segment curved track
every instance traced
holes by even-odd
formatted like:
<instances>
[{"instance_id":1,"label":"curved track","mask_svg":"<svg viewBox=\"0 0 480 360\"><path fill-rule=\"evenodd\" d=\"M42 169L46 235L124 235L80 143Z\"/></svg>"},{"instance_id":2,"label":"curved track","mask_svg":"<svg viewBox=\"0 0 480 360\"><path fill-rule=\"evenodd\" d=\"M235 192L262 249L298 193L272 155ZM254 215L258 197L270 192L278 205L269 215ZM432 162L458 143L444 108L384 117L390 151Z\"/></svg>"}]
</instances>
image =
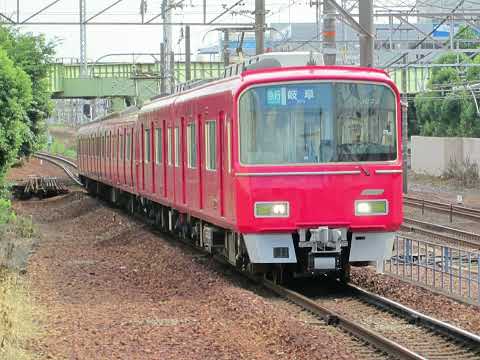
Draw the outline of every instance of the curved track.
<instances>
[{"instance_id":1,"label":"curved track","mask_svg":"<svg viewBox=\"0 0 480 360\"><path fill-rule=\"evenodd\" d=\"M70 160L63 157L46 153L40 152L34 154L34 157L47 161L60 168L66 173L68 177L74 181L78 185L83 186L78 176L77 170L78 166Z\"/></svg>"},{"instance_id":2,"label":"curved track","mask_svg":"<svg viewBox=\"0 0 480 360\"><path fill-rule=\"evenodd\" d=\"M402 305L351 285L342 288L337 285L335 289L329 289L327 294L323 288L323 294L319 294L317 289L312 286L295 291L277 285L268 280L264 280L263 284L272 291L310 312L324 319L327 323L336 325L380 350L389 357L404 359L476 359L480 358L480 337L476 335L429 317Z\"/></svg>"}]
</instances>

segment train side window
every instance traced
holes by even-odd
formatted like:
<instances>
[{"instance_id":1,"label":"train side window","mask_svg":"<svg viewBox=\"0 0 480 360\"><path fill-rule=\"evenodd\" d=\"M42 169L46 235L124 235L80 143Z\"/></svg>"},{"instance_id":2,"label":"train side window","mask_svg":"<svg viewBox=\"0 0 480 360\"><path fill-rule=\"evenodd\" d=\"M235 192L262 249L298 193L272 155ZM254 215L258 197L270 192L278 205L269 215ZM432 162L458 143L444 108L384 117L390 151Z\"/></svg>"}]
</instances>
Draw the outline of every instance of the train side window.
<instances>
[{"instance_id":1,"label":"train side window","mask_svg":"<svg viewBox=\"0 0 480 360\"><path fill-rule=\"evenodd\" d=\"M155 153L156 157L155 158L156 164L158 164L162 163L162 155L163 157L162 150L163 146L162 139L162 129L160 128L156 128L155 131Z\"/></svg>"},{"instance_id":2,"label":"train side window","mask_svg":"<svg viewBox=\"0 0 480 360\"><path fill-rule=\"evenodd\" d=\"M229 121L227 121L226 132L227 130L227 165L228 173L231 173L232 166L231 157L231 122Z\"/></svg>"},{"instance_id":3,"label":"train side window","mask_svg":"<svg viewBox=\"0 0 480 360\"><path fill-rule=\"evenodd\" d=\"M151 149L150 138L150 129L145 129L144 132L144 152L145 162L148 163L150 162L150 153Z\"/></svg>"},{"instance_id":4,"label":"train side window","mask_svg":"<svg viewBox=\"0 0 480 360\"><path fill-rule=\"evenodd\" d=\"M188 168L192 168L190 169L196 168L196 156L197 158L196 150L197 152L196 143L196 134L195 127L196 129L195 123L190 123L187 127L187 164Z\"/></svg>"},{"instance_id":5,"label":"train side window","mask_svg":"<svg viewBox=\"0 0 480 360\"><path fill-rule=\"evenodd\" d=\"M179 167L180 161L180 143L179 128L177 127L176 126L174 130L175 144L175 167Z\"/></svg>"},{"instance_id":6,"label":"train side window","mask_svg":"<svg viewBox=\"0 0 480 360\"><path fill-rule=\"evenodd\" d=\"M131 134L127 134L126 137L126 160L129 161L131 160Z\"/></svg>"},{"instance_id":7,"label":"train side window","mask_svg":"<svg viewBox=\"0 0 480 360\"><path fill-rule=\"evenodd\" d=\"M122 160L123 160L124 150L124 139L123 135L120 135L119 137L120 141L119 144L120 142L119 159Z\"/></svg>"},{"instance_id":8,"label":"train side window","mask_svg":"<svg viewBox=\"0 0 480 360\"><path fill-rule=\"evenodd\" d=\"M167 131L167 149L168 165L172 166L172 137L171 128L168 128Z\"/></svg>"},{"instance_id":9,"label":"train side window","mask_svg":"<svg viewBox=\"0 0 480 360\"><path fill-rule=\"evenodd\" d=\"M206 169L208 170L215 171L216 169L216 121L207 121L205 125L205 143L206 149L205 147L206 161Z\"/></svg>"},{"instance_id":10,"label":"train side window","mask_svg":"<svg viewBox=\"0 0 480 360\"><path fill-rule=\"evenodd\" d=\"M116 143L117 145L117 138L114 134L113 137L113 158L115 161L116 157L117 149Z\"/></svg>"}]
</instances>

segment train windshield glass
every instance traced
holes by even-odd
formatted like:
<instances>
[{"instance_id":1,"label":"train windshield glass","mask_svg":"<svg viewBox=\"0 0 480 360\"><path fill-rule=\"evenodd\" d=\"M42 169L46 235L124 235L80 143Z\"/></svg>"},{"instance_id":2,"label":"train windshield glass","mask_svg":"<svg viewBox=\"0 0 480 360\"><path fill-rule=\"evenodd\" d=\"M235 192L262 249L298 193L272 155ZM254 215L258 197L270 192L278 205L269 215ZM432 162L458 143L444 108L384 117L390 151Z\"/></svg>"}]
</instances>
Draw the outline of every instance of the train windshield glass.
<instances>
[{"instance_id":1,"label":"train windshield glass","mask_svg":"<svg viewBox=\"0 0 480 360\"><path fill-rule=\"evenodd\" d=\"M313 163L376 161L394 160L397 156L396 135L396 105L394 93L387 86L364 83L329 82L331 83L299 83L253 87L242 94L239 105L240 123L240 159L242 164L267 164L271 165Z\"/></svg>"}]
</instances>

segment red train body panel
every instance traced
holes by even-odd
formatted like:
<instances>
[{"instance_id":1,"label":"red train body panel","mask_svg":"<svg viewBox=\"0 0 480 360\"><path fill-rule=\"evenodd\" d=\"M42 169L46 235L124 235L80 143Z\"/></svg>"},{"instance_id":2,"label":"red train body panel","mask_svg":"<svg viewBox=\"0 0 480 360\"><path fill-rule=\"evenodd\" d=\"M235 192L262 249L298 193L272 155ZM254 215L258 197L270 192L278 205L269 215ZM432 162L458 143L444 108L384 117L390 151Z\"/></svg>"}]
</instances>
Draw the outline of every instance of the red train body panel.
<instances>
[{"instance_id":1,"label":"red train body panel","mask_svg":"<svg viewBox=\"0 0 480 360\"><path fill-rule=\"evenodd\" d=\"M398 229L402 221L402 187L401 110L399 93L395 85L384 72L372 69L316 66L303 66L245 71L241 75L216 81L184 92L155 100L143 107L138 113L115 116L84 126L79 132L79 155L80 173L86 179L107 185L203 221L239 236L250 234L301 234L293 239L298 258L297 241L304 242L302 229L345 229L349 234L364 233L392 233ZM378 200L384 214L365 216L357 212L369 207L369 200ZM348 95L367 110L360 114L349 108ZM362 146L372 153L375 160L362 160ZM381 122L385 115L393 119L394 129ZM375 94L372 99L362 100L362 93ZM375 133L377 141L367 140L369 132ZM336 139L343 139L344 144L331 145ZM272 210L281 213L279 217L269 215ZM336 125L340 118L345 125L341 128ZM247 241L263 241L261 237L251 238ZM250 258L255 257L247 244ZM271 123L278 127L268 130ZM298 94L304 92L303 98L299 100ZM261 146L271 151L261 152ZM329 155L335 151L344 155ZM322 156L330 161L319 161ZM368 117L368 124L361 120ZM388 155L385 149L395 153Z\"/></svg>"}]
</instances>

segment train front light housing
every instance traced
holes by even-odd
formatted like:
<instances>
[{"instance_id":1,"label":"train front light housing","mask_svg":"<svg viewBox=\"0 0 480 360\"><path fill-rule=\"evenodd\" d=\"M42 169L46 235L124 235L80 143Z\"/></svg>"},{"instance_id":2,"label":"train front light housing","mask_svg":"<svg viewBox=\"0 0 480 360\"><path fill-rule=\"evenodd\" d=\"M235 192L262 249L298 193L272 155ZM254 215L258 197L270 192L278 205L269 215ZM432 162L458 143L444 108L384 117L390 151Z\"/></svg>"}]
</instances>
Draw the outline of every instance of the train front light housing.
<instances>
[{"instance_id":1,"label":"train front light housing","mask_svg":"<svg viewBox=\"0 0 480 360\"><path fill-rule=\"evenodd\" d=\"M387 200L357 200L355 203L355 213L357 216L378 215L384 215L388 214L388 204Z\"/></svg>"},{"instance_id":2,"label":"train front light housing","mask_svg":"<svg viewBox=\"0 0 480 360\"><path fill-rule=\"evenodd\" d=\"M284 201L280 202L256 202L254 208L255 218L267 218L278 217L280 218L289 216L289 203Z\"/></svg>"}]
</instances>

